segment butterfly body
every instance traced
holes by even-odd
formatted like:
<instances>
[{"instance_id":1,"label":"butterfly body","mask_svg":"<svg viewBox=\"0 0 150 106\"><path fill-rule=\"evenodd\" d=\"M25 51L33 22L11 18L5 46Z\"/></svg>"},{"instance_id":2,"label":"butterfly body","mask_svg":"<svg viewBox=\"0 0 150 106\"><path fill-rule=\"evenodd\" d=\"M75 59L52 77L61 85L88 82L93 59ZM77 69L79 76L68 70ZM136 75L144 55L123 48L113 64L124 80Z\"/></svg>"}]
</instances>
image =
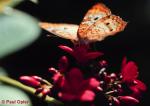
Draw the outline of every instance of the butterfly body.
<instances>
[{"instance_id":1,"label":"butterfly body","mask_svg":"<svg viewBox=\"0 0 150 106\"><path fill-rule=\"evenodd\" d=\"M44 29L58 36L67 39L71 39L69 40L81 43L88 43L92 42L101 41L107 37L107 36L111 36L114 35L119 32L123 30L124 30L125 27L127 23L124 21L118 16L112 15L110 9L105 6L105 5L101 3L97 3L90 9L88 11L83 19L83 20L79 26L77 25L72 24L54 23L40 23L40 26Z\"/></svg>"}]
</instances>

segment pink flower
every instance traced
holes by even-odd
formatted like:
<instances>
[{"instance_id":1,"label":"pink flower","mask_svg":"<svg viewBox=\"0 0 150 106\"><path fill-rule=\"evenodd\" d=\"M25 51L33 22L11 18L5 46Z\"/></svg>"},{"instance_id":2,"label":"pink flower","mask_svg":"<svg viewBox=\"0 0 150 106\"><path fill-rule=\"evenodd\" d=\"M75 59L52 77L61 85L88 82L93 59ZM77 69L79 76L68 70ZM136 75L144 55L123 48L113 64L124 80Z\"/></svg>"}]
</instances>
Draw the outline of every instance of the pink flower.
<instances>
[{"instance_id":1,"label":"pink flower","mask_svg":"<svg viewBox=\"0 0 150 106\"><path fill-rule=\"evenodd\" d=\"M122 80L127 83L133 83L133 82L138 76L138 68L136 64L132 61L127 62L127 60L128 59L124 58L122 63L122 67L121 74L123 77L123 79Z\"/></svg>"},{"instance_id":2,"label":"pink flower","mask_svg":"<svg viewBox=\"0 0 150 106\"><path fill-rule=\"evenodd\" d=\"M61 84L60 82L61 86L60 84L61 89L59 93L58 92L58 96L63 100L70 101L76 100L85 101L93 101L95 97L94 89L95 91L98 86L99 86L99 82L94 78L90 78L86 80L83 79L83 76L81 72L78 68L72 68L67 74L67 75L62 78L61 79Z\"/></svg>"},{"instance_id":3,"label":"pink flower","mask_svg":"<svg viewBox=\"0 0 150 106\"><path fill-rule=\"evenodd\" d=\"M59 59L58 64L58 70L54 68L53 67L49 68L49 72L53 74L53 77L52 78L56 86L56 82L58 86L62 84L58 84L61 83L62 77L63 79L63 75L66 71L67 72L69 65L68 58L65 56L63 56Z\"/></svg>"},{"instance_id":4,"label":"pink flower","mask_svg":"<svg viewBox=\"0 0 150 106\"><path fill-rule=\"evenodd\" d=\"M79 63L84 64L88 62L88 61L96 58L103 55L103 53L95 51L96 52L91 52L89 51L89 47L86 45L75 46L74 49L71 48L67 46L61 45L58 47L60 48L72 55L77 61Z\"/></svg>"},{"instance_id":5,"label":"pink flower","mask_svg":"<svg viewBox=\"0 0 150 106\"><path fill-rule=\"evenodd\" d=\"M55 86L55 88L60 88L63 82L64 77L63 74L63 72L62 74L60 70L60 73L58 69L57 71L55 68L49 68L49 72L53 74L52 79Z\"/></svg>"},{"instance_id":6,"label":"pink flower","mask_svg":"<svg viewBox=\"0 0 150 106\"><path fill-rule=\"evenodd\" d=\"M139 80L134 80L134 84L132 85L130 85L130 89L133 91L131 95L133 97L137 98L141 97L142 92L145 92L147 89L146 85L142 82Z\"/></svg>"},{"instance_id":7,"label":"pink flower","mask_svg":"<svg viewBox=\"0 0 150 106\"><path fill-rule=\"evenodd\" d=\"M51 93L51 87L46 85L41 85L38 89L37 87L35 94L37 94L41 93L43 96L43 98L47 97L45 96Z\"/></svg>"},{"instance_id":8,"label":"pink flower","mask_svg":"<svg viewBox=\"0 0 150 106\"><path fill-rule=\"evenodd\" d=\"M58 65L59 71L63 73L64 72L68 69L69 65L68 58L66 56L62 56L59 60Z\"/></svg>"},{"instance_id":9,"label":"pink flower","mask_svg":"<svg viewBox=\"0 0 150 106\"><path fill-rule=\"evenodd\" d=\"M132 61L127 62L127 60L128 59L124 58L122 64L122 68L121 73L122 77L122 81L127 84L130 89L131 89L133 93L132 96L136 97L141 95L141 92L147 91L145 90L147 89L145 84L139 80L137 79L138 75L138 68L134 62Z\"/></svg>"}]
</instances>

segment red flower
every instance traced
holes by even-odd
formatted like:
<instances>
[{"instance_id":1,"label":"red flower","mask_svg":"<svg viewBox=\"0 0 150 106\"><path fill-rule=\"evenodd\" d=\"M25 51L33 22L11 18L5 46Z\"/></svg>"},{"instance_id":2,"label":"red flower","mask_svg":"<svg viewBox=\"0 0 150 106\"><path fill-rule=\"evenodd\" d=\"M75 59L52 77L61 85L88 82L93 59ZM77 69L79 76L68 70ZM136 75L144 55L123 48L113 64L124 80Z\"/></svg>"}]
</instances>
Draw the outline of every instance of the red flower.
<instances>
[{"instance_id":1,"label":"red flower","mask_svg":"<svg viewBox=\"0 0 150 106\"><path fill-rule=\"evenodd\" d=\"M61 73L65 72L68 68L69 64L68 59L66 56L62 56L59 60L58 65L59 70Z\"/></svg>"},{"instance_id":2,"label":"red flower","mask_svg":"<svg viewBox=\"0 0 150 106\"><path fill-rule=\"evenodd\" d=\"M37 94L42 93L43 97L43 98L47 97L45 96L51 93L51 87L46 85L41 85L38 89L37 87L35 94Z\"/></svg>"},{"instance_id":3,"label":"red flower","mask_svg":"<svg viewBox=\"0 0 150 106\"><path fill-rule=\"evenodd\" d=\"M133 94L130 94L134 97L138 97L142 94L140 93L146 91L146 85L142 82L139 80L137 80L138 74L138 68L134 62L132 61L127 62L127 60L128 59L124 58L122 64L122 68L121 73L122 77L122 81L128 85L129 87L133 92Z\"/></svg>"},{"instance_id":4,"label":"red flower","mask_svg":"<svg viewBox=\"0 0 150 106\"><path fill-rule=\"evenodd\" d=\"M61 77L61 82L60 84L61 90L58 94L59 97L63 100L71 101L73 100L88 101L93 101L95 96L95 94L93 90L97 90L95 89L99 86L99 82L94 78L90 78L86 80L83 79L83 76L81 72L78 68L72 68L67 74L67 75L62 78Z\"/></svg>"},{"instance_id":5,"label":"red flower","mask_svg":"<svg viewBox=\"0 0 150 106\"><path fill-rule=\"evenodd\" d=\"M69 65L68 58L65 56L63 56L59 59L58 64L58 70L54 68L53 67L49 68L49 72L53 74L59 73L57 72L59 71L61 73L63 73L67 70Z\"/></svg>"},{"instance_id":6,"label":"red flower","mask_svg":"<svg viewBox=\"0 0 150 106\"><path fill-rule=\"evenodd\" d=\"M53 67L49 68L49 72L53 74L52 80L53 78L54 83L57 83L58 85L62 85L58 83L61 83L61 80L63 77L62 73L63 75L66 71L67 72L68 67L69 65L68 58L66 56L62 56L59 60L58 65L58 70L54 68Z\"/></svg>"},{"instance_id":7,"label":"red flower","mask_svg":"<svg viewBox=\"0 0 150 106\"><path fill-rule=\"evenodd\" d=\"M130 85L130 89L134 92L130 95L136 98L141 97L141 93L146 91L147 88L145 84L139 80L134 80L134 84L132 85Z\"/></svg>"},{"instance_id":8,"label":"red flower","mask_svg":"<svg viewBox=\"0 0 150 106\"><path fill-rule=\"evenodd\" d=\"M129 83L133 83L133 82L138 76L138 68L134 62L132 61L127 62L127 60L128 59L124 58L122 63L122 67L121 74L123 77L122 78L124 79L121 79L125 82Z\"/></svg>"},{"instance_id":9,"label":"red flower","mask_svg":"<svg viewBox=\"0 0 150 106\"><path fill-rule=\"evenodd\" d=\"M61 74L61 70L59 73L59 70L54 69L56 68L49 68L49 72L52 73L53 73L53 75L52 79L54 82L55 87L60 88L63 82L64 77L62 72Z\"/></svg>"},{"instance_id":10,"label":"red flower","mask_svg":"<svg viewBox=\"0 0 150 106\"><path fill-rule=\"evenodd\" d=\"M86 45L75 46L74 49L71 48L67 46L61 45L58 47L60 48L72 55L79 63L84 64L88 62L88 61L96 58L103 55L103 53L95 51L96 52L91 52L89 51L89 47Z\"/></svg>"}]
</instances>

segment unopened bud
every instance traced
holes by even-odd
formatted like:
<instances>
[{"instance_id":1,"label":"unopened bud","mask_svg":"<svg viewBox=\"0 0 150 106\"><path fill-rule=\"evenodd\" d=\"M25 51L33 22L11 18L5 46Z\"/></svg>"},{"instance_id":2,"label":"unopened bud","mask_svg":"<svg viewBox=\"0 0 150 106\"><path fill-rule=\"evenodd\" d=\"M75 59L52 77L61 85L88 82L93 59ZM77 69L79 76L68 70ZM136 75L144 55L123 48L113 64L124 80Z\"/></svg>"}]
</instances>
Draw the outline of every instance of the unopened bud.
<instances>
[{"instance_id":1,"label":"unopened bud","mask_svg":"<svg viewBox=\"0 0 150 106\"><path fill-rule=\"evenodd\" d=\"M135 105L139 103L139 99L138 101L136 98L129 96L119 96L119 100L122 102L126 103L128 105Z\"/></svg>"},{"instance_id":2,"label":"unopened bud","mask_svg":"<svg viewBox=\"0 0 150 106\"><path fill-rule=\"evenodd\" d=\"M21 76L20 78L21 82L29 86L36 87L40 86L41 83L35 79L29 76Z\"/></svg>"},{"instance_id":3,"label":"unopened bud","mask_svg":"<svg viewBox=\"0 0 150 106\"><path fill-rule=\"evenodd\" d=\"M115 97L113 97L113 99L115 106L120 106L120 101Z\"/></svg>"}]
</instances>

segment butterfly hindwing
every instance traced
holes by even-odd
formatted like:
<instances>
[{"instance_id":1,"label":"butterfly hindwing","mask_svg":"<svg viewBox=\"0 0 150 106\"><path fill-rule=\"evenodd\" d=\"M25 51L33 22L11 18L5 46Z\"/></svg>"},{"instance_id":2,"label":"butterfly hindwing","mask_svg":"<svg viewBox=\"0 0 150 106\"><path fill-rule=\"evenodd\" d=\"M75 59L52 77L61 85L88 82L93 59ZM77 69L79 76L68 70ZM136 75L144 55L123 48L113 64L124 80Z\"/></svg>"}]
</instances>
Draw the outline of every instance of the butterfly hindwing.
<instances>
[{"instance_id":1,"label":"butterfly hindwing","mask_svg":"<svg viewBox=\"0 0 150 106\"><path fill-rule=\"evenodd\" d=\"M96 4L90 9L89 10L86 14L84 18L83 19L83 20L79 26L78 33L79 38L83 38L81 37L86 36L85 34L89 27L92 25L98 20L102 19L102 18L107 16L111 14L111 12L104 4L98 3Z\"/></svg>"},{"instance_id":2,"label":"butterfly hindwing","mask_svg":"<svg viewBox=\"0 0 150 106\"><path fill-rule=\"evenodd\" d=\"M100 41L101 41L108 36L112 36L112 35L116 34L116 33L121 31L124 30L125 26L126 26L126 22L122 20L119 16L111 15L109 16L107 16L99 20L89 27L85 34L87 36L85 36L81 38L89 41L91 42Z\"/></svg>"},{"instance_id":3,"label":"butterfly hindwing","mask_svg":"<svg viewBox=\"0 0 150 106\"><path fill-rule=\"evenodd\" d=\"M78 40L77 35L78 25L71 24L57 23L51 23L41 22L40 25L40 27L51 33L55 35L63 38L72 40L73 41L77 41Z\"/></svg>"}]
</instances>

